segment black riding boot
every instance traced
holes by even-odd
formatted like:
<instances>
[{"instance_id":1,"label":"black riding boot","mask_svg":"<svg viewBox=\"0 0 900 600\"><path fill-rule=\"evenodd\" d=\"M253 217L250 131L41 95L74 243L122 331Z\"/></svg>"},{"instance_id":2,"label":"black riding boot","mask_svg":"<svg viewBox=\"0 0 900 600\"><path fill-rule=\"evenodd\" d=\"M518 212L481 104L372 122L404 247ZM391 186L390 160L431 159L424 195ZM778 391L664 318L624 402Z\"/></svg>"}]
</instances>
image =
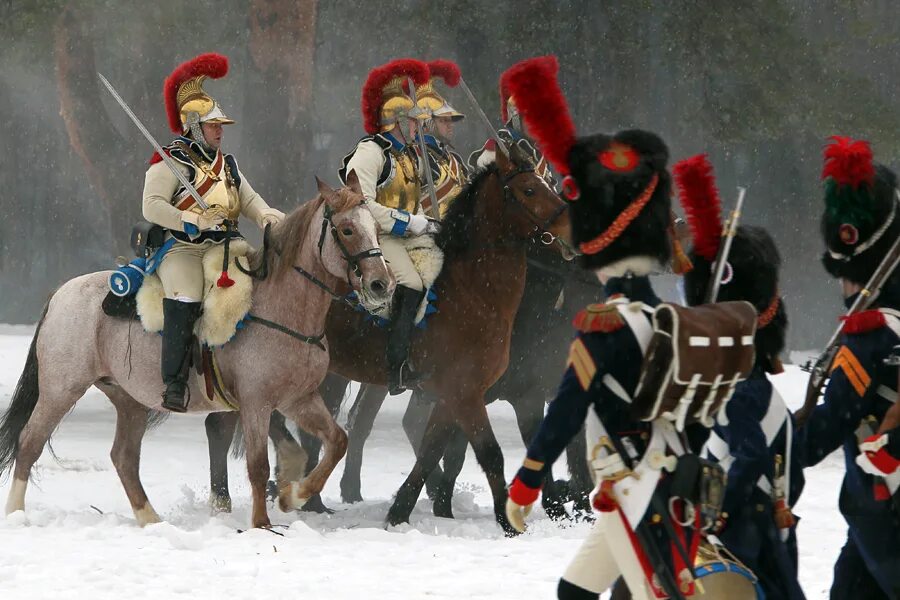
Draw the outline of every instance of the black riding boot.
<instances>
[{"instance_id":1,"label":"black riding boot","mask_svg":"<svg viewBox=\"0 0 900 600\"><path fill-rule=\"evenodd\" d=\"M189 372L191 349L194 325L200 314L201 303L197 302L188 303L166 298L163 301L164 322L161 365L162 379L166 386L163 396L162 407L173 412L183 413L188 409L185 397Z\"/></svg>"},{"instance_id":2,"label":"black riding boot","mask_svg":"<svg viewBox=\"0 0 900 600\"><path fill-rule=\"evenodd\" d=\"M411 335L415 325L414 321L425 292L416 290L403 286L397 286L394 293L388 335L388 341L386 355L388 370L389 394L394 395L399 394L415 386L418 382L419 376L411 369L408 359L411 342Z\"/></svg>"}]
</instances>

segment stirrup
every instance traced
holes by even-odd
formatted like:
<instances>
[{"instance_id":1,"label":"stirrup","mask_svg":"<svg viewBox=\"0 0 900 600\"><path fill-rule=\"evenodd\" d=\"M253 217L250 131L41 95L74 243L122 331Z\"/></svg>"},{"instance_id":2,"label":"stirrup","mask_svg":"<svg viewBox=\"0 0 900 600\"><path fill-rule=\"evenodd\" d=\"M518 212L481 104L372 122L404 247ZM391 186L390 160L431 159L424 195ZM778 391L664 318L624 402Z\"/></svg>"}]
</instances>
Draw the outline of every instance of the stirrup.
<instances>
[{"instance_id":1,"label":"stirrup","mask_svg":"<svg viewBox=\"0 0 900 600\"><path fill-rule=\"evenodd\" d=\"M190 390L188 386L185 386L184 393L181 395L180 402L170 402L167 394L168 390L163 393L163 401L161 407L162 408L174 413L186 413L190 399Z\"/></svg>"},{"instance_id":2,"label":"stirrup","mask_svg":"<svg viewBox=\"0 0 900 600\"><path fill-rule=\"evenodd\" d=\"M408 391L418 389L420 384L423 379L422 375L412 370L408 361L404 361L399 368L398 382L390 382L389 389L389 394L393 396ZM393 374L390 379L393 379Z\"/></svg>"}]
</instances>

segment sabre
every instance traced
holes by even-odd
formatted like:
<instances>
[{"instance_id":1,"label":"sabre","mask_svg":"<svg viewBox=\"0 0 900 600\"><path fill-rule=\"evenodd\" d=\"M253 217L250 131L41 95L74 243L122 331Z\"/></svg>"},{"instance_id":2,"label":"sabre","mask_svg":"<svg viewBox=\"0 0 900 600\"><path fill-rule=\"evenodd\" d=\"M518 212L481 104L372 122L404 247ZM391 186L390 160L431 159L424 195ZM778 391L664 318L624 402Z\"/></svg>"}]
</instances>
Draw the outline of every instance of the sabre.
<instances>
[{"instance_id":1,"label":"sabre","mask_svg":"<svg viewBox=\"0 0 900 600\"><path fill-rule=\"evenodd\" d=\"M427 150L422 123L417 117L419 111L414 81L410 77L409 82L411 93L411 97L414 104L414 108L411 112L415 119L417 131L419 148L424 164L424 169L429 193L431 200L431 217L439 221L440 217L440 212L432 175L430 161Z\"/></svg>"},{"instance_id":2,"label":"sabre","mask_svg":"<svg viewBox=\"0 0 900 600\"><path fill-rule=\"evenodd\" d=\"M497 146L505 156L509 157L509 153L505 145L500 138L497 131L477 101L464 79L460 76L459 85L463 90L476 112L488 129Z\"/></svg>"},{"instance_id":3,"label":"sabre","mask_svg":"<svg viewBox=\"0 0 900 600\"><path fill-rule=\"evenodd\" d=\"M208 210L209 206L205 203L200 195L186 177L176 164L174 160L165 153L162 148L109 82L102 74L98 72L100 80L143 135L152 145L165 164L177 178L182 185L203 210Z\"/></svg>"}]
</instances>

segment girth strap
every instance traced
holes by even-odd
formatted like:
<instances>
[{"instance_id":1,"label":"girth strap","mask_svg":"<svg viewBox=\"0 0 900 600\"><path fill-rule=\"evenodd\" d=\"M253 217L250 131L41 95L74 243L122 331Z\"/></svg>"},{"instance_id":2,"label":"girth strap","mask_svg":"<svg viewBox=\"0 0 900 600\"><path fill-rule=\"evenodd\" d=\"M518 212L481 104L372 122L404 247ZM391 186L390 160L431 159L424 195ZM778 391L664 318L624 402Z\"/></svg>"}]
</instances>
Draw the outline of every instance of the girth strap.
<instances>
[{"instance_id":1,"label":"girth strap","mask_svg":"<svg viewBox=\"0 0 900 600\"><path fill-rule=\"evenodd\" d=\"M327 350L322 342L325 336L324 332L317 336L308 336L294 331L284 326L269 320L261 318L251 314L247 314L246 319L251 322L254 322L286 334L301 341L317 347L323 351Z\"/></svg>"}]
</instances>

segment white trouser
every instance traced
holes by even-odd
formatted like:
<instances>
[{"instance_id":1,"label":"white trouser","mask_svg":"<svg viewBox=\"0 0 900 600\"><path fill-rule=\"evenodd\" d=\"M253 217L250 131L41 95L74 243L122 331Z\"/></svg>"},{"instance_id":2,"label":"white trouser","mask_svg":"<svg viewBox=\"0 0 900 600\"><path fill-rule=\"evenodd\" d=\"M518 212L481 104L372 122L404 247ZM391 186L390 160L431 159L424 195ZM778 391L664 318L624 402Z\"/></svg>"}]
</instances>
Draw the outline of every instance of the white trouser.
<instances>
[{"instance_id":1,"label":"white trouser","mask_svg":"<svg viewBox=\"0 0 900 600\"><path fill-rule=\"evenodd\" d=\"M639 561L631 545L627 530L618 511L598 513L594 525L566 570L562 578L572 584L592 592L600 594L609 589L620 575L624 577L634 600L653 600L654 596L650 590Z\"/></svg>"},{"instance_id":2,"label":"white trouser","mask_svg":"<svg viewBox=\"0 0 900 600\"><path fill-rule=\"evenodd\" d=\"M395 278L397 286L402 285L411 289L420 291L424 289L422 279L411 260L402 239L387 234L380 236L379 243L384 257Z\"/></svg>"}]
</instances>

